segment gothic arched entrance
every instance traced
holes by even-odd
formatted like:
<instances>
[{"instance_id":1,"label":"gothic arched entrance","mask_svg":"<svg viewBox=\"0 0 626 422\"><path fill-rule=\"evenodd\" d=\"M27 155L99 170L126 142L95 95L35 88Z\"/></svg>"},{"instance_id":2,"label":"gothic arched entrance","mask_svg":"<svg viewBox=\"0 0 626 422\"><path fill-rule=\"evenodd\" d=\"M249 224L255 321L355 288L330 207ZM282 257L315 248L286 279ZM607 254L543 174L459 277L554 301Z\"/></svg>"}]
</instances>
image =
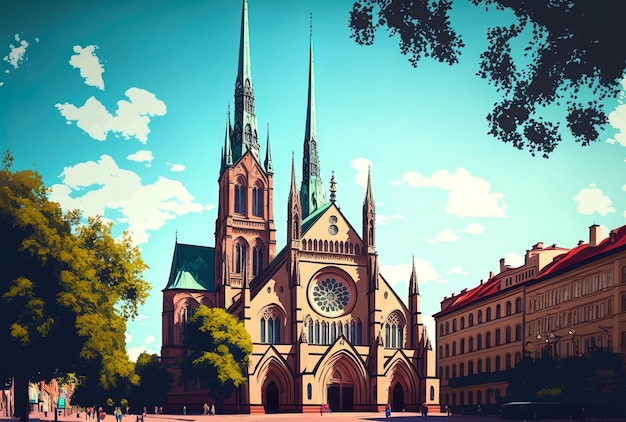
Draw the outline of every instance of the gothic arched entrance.
<instances>
[{"instance_id":1,"label":"gothic arched entrance","mask_svg":"<svg viewBox=\"0 0 626 422\"><path fill-rule=\"evenodd\" d=\"M349 411L353 410L354 398L354 383L350 380L344 380L339 372L335 372L327 385L327 400L328 404L333 411Z\"/></svg>"},{"instance_id":2,"label":"gothic arched entrance","mask_svg":"<svg viewBox=\"0 0 626 422\"><path fill-rule=\"evenodd\" d=\"M396 411L401 411L405 408L404 401L404 390L401 384L398 381L393 389L391 406L392 410Z\"/></svg>"},{"instance_id":3,"label":"gothic arched entrance","mask_svg":"<svg viewBox=\"0 0 626 422\"><path fill-rule=\"evenodd\" d=\"M274 413L278 412L279 408L279 391L277 385L272 380L267 386L265 394L265 413Z\"/></svg>"}]
</instances>

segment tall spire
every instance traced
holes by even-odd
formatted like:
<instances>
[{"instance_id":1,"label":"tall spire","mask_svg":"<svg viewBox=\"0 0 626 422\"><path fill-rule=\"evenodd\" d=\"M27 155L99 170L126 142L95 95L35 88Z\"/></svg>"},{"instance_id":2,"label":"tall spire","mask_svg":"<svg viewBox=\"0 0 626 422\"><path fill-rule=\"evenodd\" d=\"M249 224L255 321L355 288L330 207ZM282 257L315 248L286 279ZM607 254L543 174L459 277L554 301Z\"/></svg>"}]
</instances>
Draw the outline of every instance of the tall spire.
<instances>
[{"instance_id":1,"label":"tall spire","mask_svg":"<svg viewBox=\"0 0 626 422\"><path fill-rule=\"evenodd\" d=\"M241 30L239 54L238 72L235 85L235 124L233 134L233 159L236 163L244 154L249 149L260 163L259 152L258 134L256 117L254 113L254 95L251 74L250 49L248 26L247 0L243 0L242 11Z\"/></svg>"},{"instance_id":2,"label":"tall spire","mask_svg":"<svg viewBox=\"0 0 626 422\"><path fill-rule=\"evenodd\" d=\"M312 41L312 14L310 20L310 56L309 69L308 92L303 159L303 175L300 193L302 208L302 218L305 218L326 203L326 199L320 174L320 169L317 148L315 110L314 77L313 50Z\"/></svg>"},{"instance_id":3,"label":"tall spire","mask_svg":"<svg viewBox=\"0 0 626 422\"><path fill-rule=\"evenodd\" d=\"M271 174L273 174L273 167L271 155L270 143L270 139L269 122L267 124L267 136L266 155L264 163L266 173Z\"/></svg>"},{"instance_id":4,"label":"tall spire","mask_svg":"<svg viewBox=\"0 0 626 422\"><path fill-rule=\"evenodd\" d=\"M232 149L231 140L231 136L230 113L230 105L229 103L226 118L227 116L226 123L225 137L224 154L224 166L229 167L233 165Z\"/></svg>"},{"instance_id":5,"label":"tall spire","mask_svg":"<svg viewBox=\"0 0 626 422\"><path fill-rule=\"evenodd\" d=\"M415 265L415 260L413 255L412 264L412 269L410 277L409 286L409 294L414 294L419 295L419 287L418 282Z\"/></svg>"}]
</instances>

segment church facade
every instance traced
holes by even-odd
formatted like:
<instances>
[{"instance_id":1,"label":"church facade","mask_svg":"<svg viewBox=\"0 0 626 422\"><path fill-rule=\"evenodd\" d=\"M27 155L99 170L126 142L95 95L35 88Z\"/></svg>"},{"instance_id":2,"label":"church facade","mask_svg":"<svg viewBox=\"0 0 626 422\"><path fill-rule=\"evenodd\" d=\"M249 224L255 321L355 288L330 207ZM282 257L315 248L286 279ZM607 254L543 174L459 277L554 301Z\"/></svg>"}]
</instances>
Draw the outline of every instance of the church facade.
<instances>
[{"instance_id":1,"label":"church facade","mask_svg":"<svg viewBox=\"0 0 626 422\"><path fill-rule=\"evenodd\" d=\"M381 411L387 403L396 411L417 411L424 401L434 408L439 406L439 381L436 377L434 352L422 321L418 281L414 265L410 278L408 305L402 301L379 271L379 253L376 247L375 207L369 176L362 208L362 220L354 225L345 218L336 203L334 176L330 183L328 199L322 182L317 151L312 43L310 47L309 82L301 181L298 186L293 159L291 169L290 190L287 204L286 245L278 252L273 211L274 170L268 133L265 154L261 154L255 111L250 59L247 2L243 0L238 71L235 86L234 123L228 115L219 171L219 198L213 248L176 242L170 274L163 295L161 360L172 372L175 379L164 408L172 413L186 407L188 412L199 412L210 399L207 391L181 384L176 362L182 354L185 322L199 304L224 308L244 322L253 342L253 353L246 373L248 381L224 403L224 412L258 413L287 412L318 412L324 403L336 411Z\"/></svg>"}]
</instances>

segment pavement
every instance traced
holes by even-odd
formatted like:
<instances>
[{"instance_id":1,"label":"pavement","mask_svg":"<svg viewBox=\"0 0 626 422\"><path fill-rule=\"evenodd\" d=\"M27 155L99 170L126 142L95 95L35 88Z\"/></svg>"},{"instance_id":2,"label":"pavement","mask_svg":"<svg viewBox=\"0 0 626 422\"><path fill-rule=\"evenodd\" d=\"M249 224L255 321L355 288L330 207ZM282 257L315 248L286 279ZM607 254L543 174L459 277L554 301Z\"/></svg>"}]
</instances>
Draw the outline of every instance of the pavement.
<instances>
[{"instance_id":1,"label":"pavement","mask_svg":"<svg viewBox=\"0 0 626 422\"><path fill-rule=\"evenodd\" d=\"M181 415L163 414L146 416L145 422L224 422L232 420L238 422L291 421L296 418L300 422L353 422L357 421L366 422L385 422L384 412L377 413L373 412L336 412L321 416L317 413L295 413L261 414L249 415L251 414L219 415L212 416L206 415ZM480 417L473 415L469 416L453 415L449 416L430 412L427 418L433 422L500 422L509 421L498 416L484 415ZM60 416L55 421L54 416L45 418L40 414L31 414L28 422L98 422L94 419L86 420L83 414L79 419L76 415ZM391 422L402 422L427 421L422 418L420 413L408 412L392 412ZM602 419L587 418L587 422L626 422L626 419ZM545 422L577 422L577 419L544 419ZM123 416L123 422L136 422L136 415ZM17 419L6 417L0 417L0 422L18 421ZM103 422L115 422L114 415L107 415Z\"/></svg>"}]
</instances>

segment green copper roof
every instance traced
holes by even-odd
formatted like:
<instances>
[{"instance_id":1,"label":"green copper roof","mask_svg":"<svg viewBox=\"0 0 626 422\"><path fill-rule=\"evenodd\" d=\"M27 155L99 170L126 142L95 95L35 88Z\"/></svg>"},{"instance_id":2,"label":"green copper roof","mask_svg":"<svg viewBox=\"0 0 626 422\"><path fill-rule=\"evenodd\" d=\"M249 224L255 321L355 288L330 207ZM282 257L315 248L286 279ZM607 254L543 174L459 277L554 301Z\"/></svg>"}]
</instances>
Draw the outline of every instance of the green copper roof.
<instances>
[{"instance_id":1,"label":"green copper roof","mask_svg":"<svg viewBox=\"0 0 626 422\"><path fill-rule=\"evenodd\" d=\"M302 222L302 235L304 235L314 224L324 213L331 205L330 201L329 203L326 203L312 213L307 216Z\"/></svg>"},{"instance_id":2,"label":"green copper roof","mask_svg":"<svg viewBox=\"0 0 626 422\"><path fill-rule=\"evenodd\" d=\"M214 281L213 266L215 249L210 247L182 244L176 243L168 283L164 290L171 290L175 289L188 290L200 290L214 292Z\"/></svg>"}]
</instances>

